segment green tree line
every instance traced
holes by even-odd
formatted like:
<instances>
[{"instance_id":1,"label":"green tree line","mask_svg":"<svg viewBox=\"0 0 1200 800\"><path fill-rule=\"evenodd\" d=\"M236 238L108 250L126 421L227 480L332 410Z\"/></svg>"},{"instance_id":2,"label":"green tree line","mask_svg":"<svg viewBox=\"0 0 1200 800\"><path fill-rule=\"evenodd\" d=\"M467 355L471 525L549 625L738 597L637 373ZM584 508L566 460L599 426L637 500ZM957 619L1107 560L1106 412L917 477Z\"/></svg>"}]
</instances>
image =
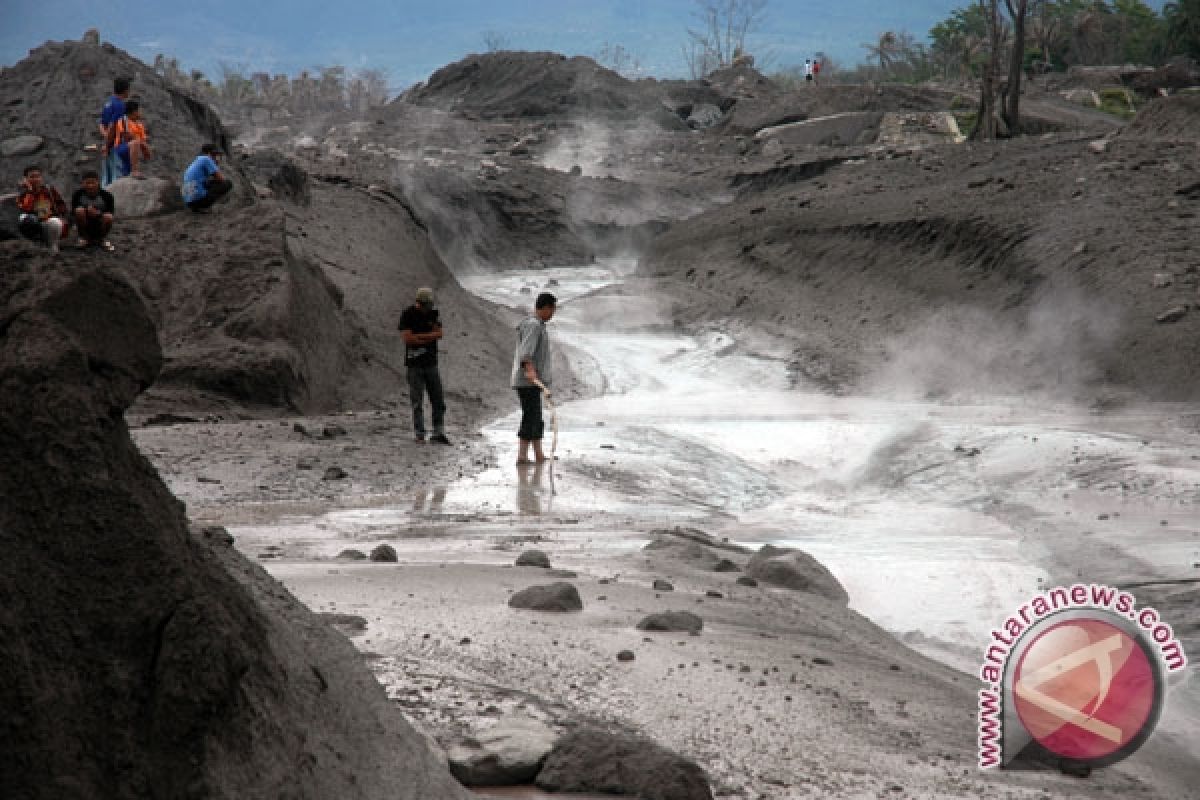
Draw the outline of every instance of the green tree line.
<instances>
[{"instance_id":1,"label":"green tree line","mask_svg":"<svg viewBox=\"0 0 1200 800\"><path fill-rule=\"evenodd\" d=\"M1026 6L1022 15L1024 50L1021 57L1028 72L1062 71L1072 66L1132 64L1158 66L1182 55L1200 59L1200 0L1181 0L1165 4L1161 14L1142 0L1028 0L1022 4L1011 2L1006 5ZM990 3L975 1L955 10L930 30L928 45L905 31L885 31L875 40L863 45L868 60L858 68L856 77L908 81L942 78L980 78L991 57ZM999 15L999 38L1001 46L1010 46L1013 35L1013 15Z\"/></svg>"}]
</instances>

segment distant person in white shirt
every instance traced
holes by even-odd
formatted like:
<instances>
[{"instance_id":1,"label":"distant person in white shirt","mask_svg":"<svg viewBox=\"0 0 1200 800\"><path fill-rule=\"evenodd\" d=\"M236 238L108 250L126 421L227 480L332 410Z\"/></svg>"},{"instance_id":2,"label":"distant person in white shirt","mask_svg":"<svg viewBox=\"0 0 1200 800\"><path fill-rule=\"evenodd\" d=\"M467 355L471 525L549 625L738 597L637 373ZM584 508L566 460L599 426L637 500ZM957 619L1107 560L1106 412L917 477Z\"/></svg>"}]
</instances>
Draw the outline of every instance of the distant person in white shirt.
<instances>
[{"instance_id":1,"label":"distant person in white shirt","mask_svg":"<svg viewBox=\"0 0 1200 800\"><path fill-rule=\"evenodd\" d=\"M806 82L811 83L814 79L814 74L813 63L810 58L805 60L804 71Z\"/></svg>"}]
</instances>

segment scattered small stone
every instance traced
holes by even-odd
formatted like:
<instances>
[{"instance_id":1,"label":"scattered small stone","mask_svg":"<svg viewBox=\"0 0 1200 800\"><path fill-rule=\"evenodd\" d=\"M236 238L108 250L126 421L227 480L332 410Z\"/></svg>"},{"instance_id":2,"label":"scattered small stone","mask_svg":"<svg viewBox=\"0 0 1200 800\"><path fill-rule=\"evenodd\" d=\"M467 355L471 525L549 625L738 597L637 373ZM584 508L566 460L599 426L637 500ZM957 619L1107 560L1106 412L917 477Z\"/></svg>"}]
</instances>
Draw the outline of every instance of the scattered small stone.
<instances>
[{"instance_id":1,"label":"scattered small stone","mask_svg":"<svg viewBox=\"0 0 1200 800\"><path fill-rule=\"evenodd\" d=\"M741 567L740 566L728 559L722 559L712 568L716 572L741 572Z\"/></svg>"},{"instance_id":2,"label":"scattered small stone","mask_svg":"<svg viewBox=\"0 0 1200 800\"><path fill-rule=\"evenodd\" d=\"M368 625L367 621L363 616L333 612L319 612L317 616L331 625L347 628L356 631L365 631Z\"/></svg>"},{"instance_id":3,"label":"scattered small stone","mask_svg":"<svg viewBox=\"0 0 1200 800\"><path fill-rule=\"evenodd\" d=\"M582 611L583 604L577 589L571 583L558 582L553 584L532 586L515 593L508 599L508 605L513 608L549 612L563 612Z\"/></svg>"},{"instance_id":4,"label":"scattered small stone","mask_svg":"<svg viewBox=\"0 0 1200 800\"><path fill-rule=\"evenodd\" d=\"M1173 282L1173 275L1170 273L1156 273L1153 278L1152 284L1154 288L1167 288L1171 286Z\"/></svg>"},{"instance_id":5,"label":"scattered small stone","mask_svg":"<svg viewBox=\"0 0 1200 800\"><path fill-rule=\"evenodd\" d=\"M714 590L707 590L704 596L711 598L721 599L725 596L721 592Z\"/></svg>"},{"instance_id":6,"label":"scattered small stone","mask_svg":"<svg viewBox=\"0 0 1200 800\"><path fill-rule=\"evenodd\" d=\"M753 588L758 586L758 581L751 577L743 575L738 577L736 583L739 585Z\"/></svg>"},{"instance_id":7,"label":"scattered small stone","mask_svg":"<svg viewBox=\"0 0 1200 800\"><path fill-rule=\"evenodd\" d=\"M662 591L667 592L674 591L674 586L670 582L663 579L656 579L651 587L657 591Z\"/></svg>"},{"instance_id":8,"label":"scattered small stone","mask_svg":"<svg viewBox=\"0 0 1200 800\"><path fill-rule=\"evenodd\" d=\"M1106 513L1105 514L1101 514L1097 516L1097 520L1105 521L1110 519L1110 515Z\"/></svg>"},{"instance_id":9,"label":"scattered small stone","mask_svg":"<svg viewBox=\"0 0 1200 800\"><path fill-rule=\"evenodd\" d=\"M816 656L811 659L811 663L815 665L828 666L832 666L833 662L827 658Z\"/></svg>"},{"instance_id":10,"label":"scattered small stone","mask_svg":"<svg viewBox=\"0 0 1200 800\"><path fill-rule=\"evenodd\" d=\"M214 484L219 484L222 482L219 480L205 475L201 475L196 478L199 483Z\"/></svg>"},{"instance_id":11,"label":"scattered small stone","mask_svg":"<svg viewBox=\"0 0 1200 800\"><path fill-rule=\"evenodd\" d=\"M346 430L341 425L331 424L324 426L322 433L322 438L329 439L348 435Z\"/></svg>"},{"instance_id":12,"label":"scattered small stone","mask_svg":"<svg viewBox=\"0 0 1200 800\"><path fill-rule=\"evenodd\" d=\"M467 637L463 637L459 642L460 645L470 645L472 642L471 638Z\"/></svg>"},{"instance_id":13,"label":"scattered small stone","mask_svg":"<svg viewBox=\"0 0 1200 800\"><path fill-rule=\"evenodd\" d=\"M1073 250L1073 254L1078 256L1084 254L1087 250L1087 243L1080 243L1075 246Z\"/></svg>"},{"instance_id":14,"label":"scattered small stone","mask_svg":"<svg viewBox=\"0 0 1200 800\"><path fill-rule=\"evenodd\" d=\"M354 549L345 549L335 557L340 560L365 560L369 557L360 550Z\"/></svg>"},{"instance_id":15,"label":"scattered small stone","mask_svg":"<svg viewBox=\"0 0 1200 800\"><path fill-rule=\"evenodd\" d=\"M1162 313L1156 317L1156 322L1160 324L1168 324L1176 322L1181 319L1187 314L1188 310L1187 306L1176 306Z\"/></svg>"},{"instance_id":16,"label":"scattered small stone","mask_svg":"<svg viewBox=\"0 0 1200 800\"><path fill-rule=\"evenodd\" d=\"M617 660L621 662L629 662L635 660L635 655L632 651L628 650L621 650L617 655Z\"/></svg>"},{"instance_id":17,"label":"scattered small stone","mask_svg":"<svg viewBox=\"0 0 1200 800\"><path fill-rule=\"evenodd\" d=\"M298 422L293 425L293 431L300 434L307 436L309 433L305 426Z\"/></svg>"},{"instance_id":18,"label":"scattered small stone","mask_svg":"<svg viewBox=\"0 0 1200 800\"><path fill-rule=\"evenodd\" d=\"M315 468L317 459L305 457L298 460L296 466L297 470L311 470Z\"/></svg>"},{"instance_id":19,"label":"scattered small stone","mask_svg":"<svg viewBox=\"0 0 1200 800\"><path fill-rule=\"evenodd\" d=\"M346 479L347 475L346 471L340 467L336 466L331 466L324 471L323 480L329 481Z\"/></svg>"},{"instance_id":20,"label":"scattered small stone","mask_svg":"<svg viewBox=\"0 0 1200 800\"><path fill-rule=\"evenodd\" d=\"M540 550L533 549L522 552L515 561L515 566L525 566L549 569L551 567L551 563L547 554Z\"/></svg>"},{"instance_id":21,"label":"scattered small stone","mask_svg":"<svg viewBox=\"0 0 1200 800\"><path fill-rule=\"evenodd\" d=\"M651 614L642 619L636 626L639 630L659 632L700 632L703 627L703 621L698 615L685 611L668 611Z\"/></svg>"},{"instance_id":22,"label":"scattered small stone","mask_svg":"<svg viewBox=\"0 0 1200 800\"><path fill-rule=\"evenodd\" d=\"M373 548L368 559L373 562L394 563L398 562L398 556L396 550L390 545L384 543Z\"/></svg>"},{"instance_id":23,"label":"scattered small stone","mask_svg":"<svg viewBox=\"0 0 1200 800\"><path fill-rule=\"evenodd\" d=\"M1107 152L1109 145L1109 141L1105 139L1097 140L1088 143L1088 147L1091 152L1097 154L1103 154Z\"/></svg>"}]
</instances>

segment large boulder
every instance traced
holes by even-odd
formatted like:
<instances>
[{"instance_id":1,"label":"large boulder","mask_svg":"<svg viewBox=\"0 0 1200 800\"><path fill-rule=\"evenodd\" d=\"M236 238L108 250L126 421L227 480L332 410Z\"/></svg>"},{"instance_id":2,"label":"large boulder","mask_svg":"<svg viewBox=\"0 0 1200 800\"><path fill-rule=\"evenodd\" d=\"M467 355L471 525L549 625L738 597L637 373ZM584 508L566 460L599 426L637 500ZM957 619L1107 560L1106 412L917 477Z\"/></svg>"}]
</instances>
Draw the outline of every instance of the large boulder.
<instances>
[{"instance_id":1,"label":"large boulder","mask_svg":"<svg viewBox=\"0 0 1200 800\"><path fill-rule=\"evenodd\" d=\"M779 587L816 594L843 605L848 604L848 595L845 589L827 569L809 554L790 548L781 548L766 544L751 558L746 568L746 575L760 582Z\"/></svg>"},{"instance_id":2,"label":"large boulder","mask_svg":"<svg viewBox=\"0 0 1200 800\"><path fill-rule=\"evenodd\" d=\"M41 136L26 134L13 137L0 141L0 156L11 157L27 156L35 153L43 146L44 140Z\"/></svg>"},{"instance_id":3,"label":"large boulder","mask_svg":"<svg viewBox=\"0 0 1200 800\"><path fill-rule=\"evenodd\" d=\"M536 786L551 792L591 792L638 797L644 800L711 800L712 794L705 771L694 762L668 750L650 740L628 734L612 733L596 729L582 729L563 737L555 746L537 777Z\"/></svg>"},{"instance_id":4,"label":"large boulder","mask_svg":"<svg viewBox=\"0 0 1200 800\"><path fill-rule=\"evenodd\" d=\"M116 214L119 218L134 218L150 216L184 208L179 186L162 178L150 177L141 180L126 176L115 181L107 188L113 195Z\"/></svg>"},{"instance_id":5,"label":"large boulder","mask_svg":"<svg viewBox=\"0 0 1200 800\"><path fill-rule=\"evenodd\" d=\"M478 733L469 741L450 750L448 756L451 773L465 786L500 786L526 784L533 780L558 738L558 734L545 723L530 718L512 718L502 720L488 730Z\"/></svg>"},{"instance_id":6,"label":"large boulder","mask_svg":"<svg viewBox=\"0 0 1200 800\"><path fill-rule=\"evenodd\" d=\"M578 590L572 584L565 582L557 582L552 584L532 586L513 594L507 603L511 608L548 612L563 612L582 611L583 605Z\"/></svg>"},{"instance_id":7,"label":"large boulder","mask_svg":"<svg viewBox=\"0 0 1200 800\"><path fill-rule=\"evenodd\" d=\"M0 783L4 796L29 800L102 797L117 800L151 797L206 798L466 798L464 792L395 709L352 646L222 538L190 534L183 508L131 441L122 413L153 379L163 363L156 330L139 295L118 272L68 266L24 244L6 243L0 283L0 434L6 452L0 469L0 707Z\"/></svg>"}]
</instances>

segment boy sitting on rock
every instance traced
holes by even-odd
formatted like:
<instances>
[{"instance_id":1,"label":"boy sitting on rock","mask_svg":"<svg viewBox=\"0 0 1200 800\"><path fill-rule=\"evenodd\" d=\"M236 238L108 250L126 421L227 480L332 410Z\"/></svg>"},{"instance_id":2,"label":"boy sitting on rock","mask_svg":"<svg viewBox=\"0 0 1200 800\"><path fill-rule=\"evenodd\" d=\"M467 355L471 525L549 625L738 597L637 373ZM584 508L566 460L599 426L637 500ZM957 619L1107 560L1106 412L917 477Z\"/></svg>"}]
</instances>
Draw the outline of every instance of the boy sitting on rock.
<instances>
[{"instance_id":1,"label":"boy sitting on rock","mask_svg":"<svg viewBox=\"0 0 1200 800\"><path fill-rule=\"evenodd\" d=\"M25 168L19 190L18 201L19 214L18 225L20 232L29 239L45 242L53 252L58 252L59 241L66 236L69 226L66 204L61 195L54 187L45 185L40 167L31 165Z\"/></svg>"},{"instance_id":2,"label":"boy sitting on rock","mask_svg":"<svg viewBox=\"0 0 1200 800\"><path fill-rule=\"evenodd\" d=\"M78 235L80 247L99 246L111 253L115 248L106 238L111 229L115 208L113 195L100 187L100 175L95 171L88 171L83 174L81 187L74 192L71 205Z\"/></svg>"},{"instance_id":3,"label":"boy sitting on rock","mask_svg":"<svg viewBox=\"0 0 1200 800\"><path fill-rule=\"evenodd\" d=\"M138 179L144 178L140 166L142 162L150 159L152 155L148 142L139 102L131 100L126 103L126 115L115 123L116 128L115 137L117 143L115 151L121 162L122 174Z\"/></svg>"}]
</instances>

